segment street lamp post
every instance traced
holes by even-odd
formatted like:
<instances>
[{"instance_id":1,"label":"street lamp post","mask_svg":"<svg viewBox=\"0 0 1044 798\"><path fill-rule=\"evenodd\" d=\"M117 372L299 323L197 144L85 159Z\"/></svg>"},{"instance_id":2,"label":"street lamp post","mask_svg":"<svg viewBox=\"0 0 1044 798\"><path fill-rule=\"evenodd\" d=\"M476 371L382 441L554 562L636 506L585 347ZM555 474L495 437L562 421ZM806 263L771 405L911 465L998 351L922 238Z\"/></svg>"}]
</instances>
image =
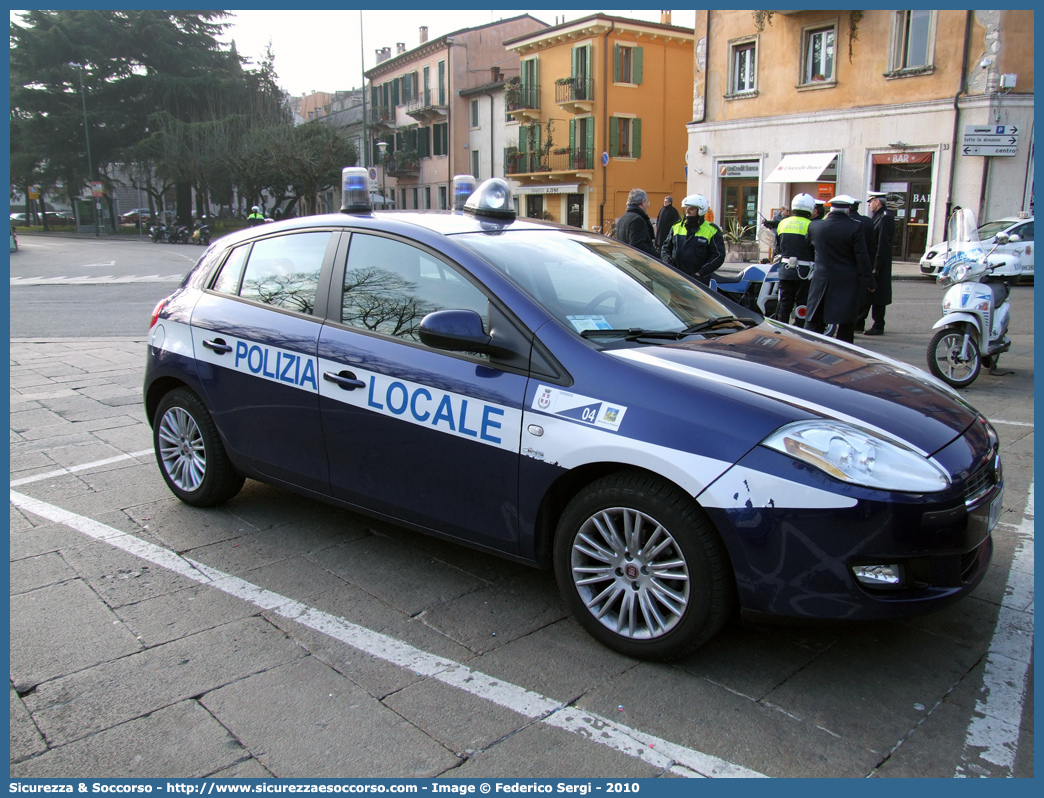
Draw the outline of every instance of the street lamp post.
<instances>
[{"instance_id":1,"label":"street lamp post","mask_svg":"<svg viewBox=\"0 0 1044 798\"><path fill-rule=\"evenodd\" d=\"M90 147L88 123L85 100L85 94L83 74L84 68L82 64L70 64L79 68L80 72L81 94L88 163L89 178L88 182L93 184L93 168ZM97 209L94 208L93 185L92 186L92 214L94 218L96 237L100 237L100 233Z\"/></svg>"},{"instance_id":2,"label":"street lamp post","mask_svg":"<svg viewBox=\"0 0 1044 798\"><path fill-rule=\"evenodd\" d=\"M377 146L380 152L382 165L382 198L384 203L381 209L386 209L387 205L386 178L387 150L388 144L383 141L378 141Z\"/></svg>"}]
</instances>

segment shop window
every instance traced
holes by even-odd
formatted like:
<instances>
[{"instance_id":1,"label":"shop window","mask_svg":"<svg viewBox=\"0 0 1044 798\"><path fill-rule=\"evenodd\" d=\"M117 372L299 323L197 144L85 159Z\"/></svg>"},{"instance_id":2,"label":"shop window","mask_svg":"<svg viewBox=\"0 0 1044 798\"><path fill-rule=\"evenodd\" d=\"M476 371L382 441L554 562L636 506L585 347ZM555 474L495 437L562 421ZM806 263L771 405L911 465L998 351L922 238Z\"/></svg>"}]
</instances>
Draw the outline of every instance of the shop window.
<instances>
[{"instance_id":1,"label":"shop window","mask_svg":"<svg viewBox=\"0 0 1044 798\"><path fill-rule=\"evenodd\" d=\"M544 195L530 194L526 196L527 217L541 219L544 214Z\"/></svg>"},{"instance_id":2,"label":"shop window","mask_svg":"<svg viewBox=\"0 0 1044 798\"><path fill-rule=\"evenodd\" d=\"M757 39L747 39L730 42L731 57L730 62L729 93L725 96L751 95L756 93Z\"/></svg>"},{"instance_id":3,"label":"shop window","mask_svg":"<svg viewBox=\"0 0 1044 798\"><path fill-rule=\"evenodd\" d=\"M424 186L424 209L432 209L432 203L431 186Z\"/></svg>"},{"instance_id":4,"label":"shop window","mask_svg":"<svg viewBox=\"0 0 1044 798\"><path fill-rule=\"evenodd\" d=\"M829 26L808 28L804 32L804 40L801 81L802 85L814 85L831 84L836 82L836 23Z\"/></svg>"},{"instance_id":5,"label":"shop window","mask_svg":"<svg viewBox=\"0 0 1044 798\"><path fill-rule=\"evenodd\" d=\"M905 74L921 74L932 71L933 65L935 36L938 11L924 9L894 12L892 27L892 44L887 77L896 77Z\"/></svg>"}]
</instances>

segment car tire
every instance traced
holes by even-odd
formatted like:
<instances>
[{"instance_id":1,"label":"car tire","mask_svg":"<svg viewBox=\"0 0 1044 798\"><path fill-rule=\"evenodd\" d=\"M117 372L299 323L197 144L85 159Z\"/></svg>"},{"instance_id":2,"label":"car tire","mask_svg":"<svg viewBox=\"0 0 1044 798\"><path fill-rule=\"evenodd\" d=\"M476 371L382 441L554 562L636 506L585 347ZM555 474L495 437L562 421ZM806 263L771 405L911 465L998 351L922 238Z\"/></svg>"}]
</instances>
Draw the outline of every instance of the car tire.
<instances>
[{"instance_id":1,"label":"car tire","mask_svg":"<svg viewBox=\"0 0 1044 798\"><path fill-rule=\"evenodd\" d=\"M953 359L955 348L959 349L963 344L964 332L954 327L944 327L936 332L929 343L927 351L927 363L932 374L955 388L962 388L971 384L978 376L982 363L982 359L974 337L969 342L971 357L963 367L967 369L967 373L961 372L961 376L956 376ZM940 362L948 364L948 368L944 369Z\"/></svg>"},{"instance_id":2,"label":"car tire","mask_svg":"<svg viewBox=\"0 0 1044 798\"><path fill-rule=\"evenodd\" d=\"M240 491L244 483L244 477L236 472L229 460L212 418L197 395L186 388L178 388L167 393L158 404L153 423L154 448L161 473L170 490L183 502L198 507L211 507L229 500Z\"/></svg>"},{"instance_id":3,"label":"car tire","mask_svg":"<svg viewBox=\"0 0 1044 798\"><path fill-rule=\"evenodd\" d=\"M592 636L610 648L636 659L661 660L676 658L697 649L718 632L736 606L732 567L723 543L706 514L691 497L672 484L645 472L625 471L602 477L579 492L566 507L557 528L553 556L556 576L564 601L575 618Z\"/></svg>"}]
</instances>

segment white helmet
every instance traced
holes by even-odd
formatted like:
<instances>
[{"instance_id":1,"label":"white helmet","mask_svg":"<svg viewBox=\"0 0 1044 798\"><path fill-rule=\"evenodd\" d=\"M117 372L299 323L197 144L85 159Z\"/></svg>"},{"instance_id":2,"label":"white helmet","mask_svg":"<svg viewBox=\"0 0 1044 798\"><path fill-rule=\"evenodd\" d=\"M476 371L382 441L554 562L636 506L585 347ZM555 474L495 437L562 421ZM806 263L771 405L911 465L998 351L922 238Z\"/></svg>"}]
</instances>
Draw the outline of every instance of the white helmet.
<instances>
[{"instance_id":1,"label":"white helmet","mask_svg":"<svg viewBox=\"0 0 1044 798\"><path fill-rule=\"evenodd\" d=\"M252 206L251 210L254 212L260 212L260 211L259 207L255 205L256 206Z\"/></svg>"},{"instance_id":2,"label":"white helmet","mask_svg":"<svg viewBox=\"0 0 1044 798\"><path fill-rule=\"evenodd\" d=\"M801 193L794 197L791 204L791 211L804 211L810 213L814 210L815 204L815 199L810 195L806 193Z\"/></svg>"},{"instance_id":3,"label":"white helmet","mask_svg":"<svg viewBox=\"0 0 1044 798\"><path fill-rule=\"evenodd\" d=\"M701 194L693 194L685 197L682 203L682 207L691 207L696 208L701 216L706 214L709 207L709 203L705 196Z\"/></svg>"}]
</instances>

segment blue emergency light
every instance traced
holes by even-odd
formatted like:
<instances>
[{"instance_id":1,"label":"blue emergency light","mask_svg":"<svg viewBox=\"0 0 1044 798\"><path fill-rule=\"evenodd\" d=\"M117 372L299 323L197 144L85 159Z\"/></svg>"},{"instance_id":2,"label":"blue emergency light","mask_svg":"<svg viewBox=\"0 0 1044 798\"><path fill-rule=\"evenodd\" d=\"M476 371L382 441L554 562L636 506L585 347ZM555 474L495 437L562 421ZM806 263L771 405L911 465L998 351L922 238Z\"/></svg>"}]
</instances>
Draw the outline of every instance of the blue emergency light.
<instances>
[{"instance_id":1,"label":"blue emergency light","mask_svg":"<svg viewBox=\"0 0 1044 798\"><path fill-rule=\"evenodd\" d=\"M462 212L468 199L475 191L477 184L476 178L471 175L458 175L453 178L452 184L453 202L452 208L454 212Z\"/></svg>"},{"instance_id":2,"label":"blue emergency light","mask_svg":"<svg viewBox=\"0 0 1044 798\"><path fill-rule=\"evenodd\" d=\"M367 214L372 212L368 183L368 170L364 167L344 167L342 171L342 195L341 212L347 214Z\"/></svg>"}]
</instances>

